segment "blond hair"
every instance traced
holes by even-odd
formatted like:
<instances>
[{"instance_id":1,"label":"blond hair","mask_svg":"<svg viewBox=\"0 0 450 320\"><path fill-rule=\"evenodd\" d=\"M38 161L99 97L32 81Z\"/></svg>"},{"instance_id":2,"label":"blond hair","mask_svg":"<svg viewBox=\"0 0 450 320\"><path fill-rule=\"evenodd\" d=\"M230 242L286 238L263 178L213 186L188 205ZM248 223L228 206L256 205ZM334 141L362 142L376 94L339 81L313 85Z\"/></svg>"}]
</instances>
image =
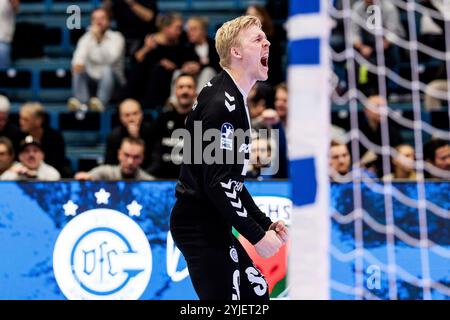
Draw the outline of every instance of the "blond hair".
<instances>
[{"instance_id":1,"label":"blond hair","mask_svg":"<svg viewBox=\"0 0 450 320\"><path fill-rule=\"evenodd\" d=\"M261 21L256 17L247 15L245 16L241 16L230 21L224 23L217 31L215 38L215 43L216 49L220 58L220 65L224 68L229 66L231 62L230 49L233 47L237 47L241 45L239 41L239 33L243 30L247 29L254 25L261 29Z\"/></svg>"},{"instance_id":2,"label":"blond hair","mask_svg":"<svg viewBox=\"0 0 450 320\"><path fill-rule=\"evenodd\" d=\"M28 102L24 104L23 104L20 110L22 112L28 112L34 116L35 117L39 117L43 119L45 114L45 111L43 105L38 102Z\"/></svg>"}]
</instances>

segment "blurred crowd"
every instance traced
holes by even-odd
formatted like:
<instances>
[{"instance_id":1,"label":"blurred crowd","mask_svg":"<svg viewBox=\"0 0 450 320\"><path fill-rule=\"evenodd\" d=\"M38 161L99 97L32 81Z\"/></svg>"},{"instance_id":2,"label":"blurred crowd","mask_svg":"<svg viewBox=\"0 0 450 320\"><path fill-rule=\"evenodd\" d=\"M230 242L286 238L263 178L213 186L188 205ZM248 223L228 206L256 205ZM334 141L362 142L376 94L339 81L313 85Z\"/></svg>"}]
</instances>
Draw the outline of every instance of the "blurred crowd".
<instances>
[{"instance_id":1,"label":"blurred crowd","mask_svg":"<svg viewBox=\"0 0 450 320\"><path fill-rule=\"evenodd\" d=\"M174 163L172 151L181 141L172 138L173 131L184 127L184 121L202 88L220 71L219 60L215 47L210 27L207 16L191 16L186 19L178 12L160 12L156 0L104 0L102 6L92 11L89 26L77 43L71 60L72 82L72 97L66 102L69 110L75 112L90 110L97 112L117 109L121 123L108 134L103 163L88 171L74 172L66 153L66 145L62 133L51 127L44 103L26 102L20 107L18 128L9 118L11 107L7 96L0 96L0 180L57 180L63 178L74 178L80 180L130 180L177 179L180 167ZM367 64L377 62L376 38L362 26L353 22L351 30L354 48L366 63L357 63L357 87L369 97L359 122L359 129L373 145L383 146L383 130L387 133L391 152L388 161L366 144L352 145L342 137L343 128L334 128L329 155L330 179L338 183L354 175L379 179L417 179L415 156L415 147L404 140L390 119L384 124L380 112L390 104L379 94L377 76L367 71ZM275 6L279 1L268 1L266 6L250 5L244 13L258 16L270 43L269 77L267 81L257 83L248 96L248 104L253 130L252 159L248 177L257 179L280 178L285 179L289 176L286 128L288 112L288 88L286 84L286 33L283 23L274 23L287 19L287 6ZM389 31L382 40L386 66L396 72L404 52L396 44L399 39L408 39L408 33L401 21L397 7L389 2L381 0L382 26ZM0 70L11 66L11 44L14 32L15 20L20 4L20 0L0 0ZM423 158L433 169L426 171L426 178L440 178L442 172L450 172L450 146L448 140L430 139L423 147ZM434 17L424 16L421 20L419 40L433 48L444 50L444 31L442 23ZM337 53L345 50L344 20L335 18L329 44ZM448 90L445 69L441 65L431 77L427 89L431 92ZM363 19L369 18L367 8L374 4L373 0L352 0L352 11ZM428 110L443 108L443 102L432 94L424 96L425 106ZM438 12L445 10L441 0L420 0L421 4ZM347 68L343 72L335 71L339 80L335 91L347 90ZM342 0L335 0L331 2L337 10L343 10ZM145 117L148 110L156 112L157 118Z\"/></svg>"}]
</instances>

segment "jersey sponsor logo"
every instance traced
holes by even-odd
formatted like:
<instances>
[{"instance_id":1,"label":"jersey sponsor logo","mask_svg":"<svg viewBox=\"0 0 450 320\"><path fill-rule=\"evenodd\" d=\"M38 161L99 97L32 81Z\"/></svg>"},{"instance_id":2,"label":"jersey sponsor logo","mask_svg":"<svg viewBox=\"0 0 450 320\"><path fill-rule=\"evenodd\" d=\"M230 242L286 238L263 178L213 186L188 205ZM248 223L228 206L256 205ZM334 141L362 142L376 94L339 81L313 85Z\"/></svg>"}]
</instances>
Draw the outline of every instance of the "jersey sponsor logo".
<instances>
[{"instance_id":1,"label":"jersey sponsor logo","mask_svg":"<svg viewBox=\"0 0 450 320\"><path fill-rule=\"evenodd\" d=\"M233 246L230 250L230 256L233 261L237 263L238 263L238 255L237 251Z\"/></svg>"},{"instance_id":2,"label":"jersey sponsor logo","mask_svg":"<svg viewBox=\"0 0 450 320\"><path fill-rule=\"evenodd\" d=\"M236 106L235 103L235 97L229 94L225 91L225 105L227 108L229 112L230 112L234 111Z\"/></svg>"},{"instance_id":3,"label":"jersey sponsor logo","mask_svg":"<svg viewBox=\"0 0 450 320\"><path fill-rule=\"evenodd\" d=\"M223 123L221 127L221 138L220 147L221 149L230 150L230 152L233 148L233 142L234 126L229 123Z\"/></svg>"},{"instance_id":4,"label":"jersey sponsor logo","mask_svg":"<svg viewBox=\"0 0 450 320\"><path fill-rule=\"evenodd\" d=\"M245 271L248 279L251 284L255 284L257 285L253 287L255 293L259 296L261 296L265 294L267 290L267 286L268 286L266 281L262 275L256 268L252 267L248 267Z\"/></svg>"}]
</instances>

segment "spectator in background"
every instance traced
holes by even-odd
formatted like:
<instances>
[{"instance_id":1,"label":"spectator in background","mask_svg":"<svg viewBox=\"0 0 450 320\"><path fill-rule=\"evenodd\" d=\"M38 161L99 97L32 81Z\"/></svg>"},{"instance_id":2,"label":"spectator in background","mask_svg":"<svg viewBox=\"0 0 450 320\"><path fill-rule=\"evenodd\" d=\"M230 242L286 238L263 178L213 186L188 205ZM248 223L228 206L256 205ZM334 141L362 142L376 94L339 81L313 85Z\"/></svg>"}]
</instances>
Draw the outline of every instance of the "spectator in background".
<instances>
[{"instance_id":1,"label":"spectator in background","mask_svg":"<svg viewBox=\"0 0 450 320\"><path fill-rule=\"evenodd\" d=\"M271 177L271 175L267 175L264 173L264 169L270 167L272 163L272 142L268 136L262 137L258 133L254 133L252 138L250 158L250 161L246 177L251 178L261 179L265 177Z\"/></svg>"},{"instance_id":2,"label":"spectator in background","mask_svg":"<svg viewBox=\"0 0 450 320\"><path fill-rule=\"evenodd\" d=\"M282 37L276 34L273 22L271 17L265 7L258 5L251 5L246 9L246 14L258 17L262 24L262 29L266 35L267 38L271 44L270 46L269 67L269 77L267 81L269 83L273 86L285 80L283 72L283 66L284 48L282 47L283 41Z\"/></svg>"},{"instance_id":3,"label":"spectator in background","mask_svg":"<svg viewBox=\"0 0 450 320\"><path fill-rule=\"evenodd\" d=\"M103 0L103 6L107 9L111 16L117 24L117 30L124 36L126 43L126 55L131 56L138 48L147 34L156 32L155 20L158 13L157 1L153 0Z\"/></svg>"},{"instance_id":4,"label":"spectator in background","mask_svg":"<svg viewBox=\"0 0 450 320\"><path fill-rule=\"evenodd\" d=\"M2 174L1 180L31 180L54 181L58 181L61 177L58 171L53 167L44 162L45 155L43 151L41 143L31 135L29 135L20 143L19 162L14 163L11 168Z\"/></svg>"},{"instance_id":5,"label":"spectator in background","mask_svg":"<svg viewBox=\"0 0 450 320\"><path fill-rule=\"evenodd\" d=\"M386 113L388 108L386 100L382 97L378 95L373 95L368 98L365 106L364 107L364 115L359 122L359 129L370 142L378 146L382 146L382 136L381 117L380 113L382 108L386 108ZM360 143L360 155L362 155L361 160L362 164L366 165L369 170L375 172L378 177L384 176L383 175L382 157L373 153L370 149L369 151L364 144ZM389 142L390 146L394 148L403 142L403 139L399 131L392 121L388 117L388 123L387 123ZM363 160L369 158L374 159L369 161Z\"/></svg>"},{"instance_id":6,"label":"spectator in background","mask_svg":"<svg viewBox=\"0 0 450 320\"><path fill-rule=\"evenodd\" d=\"M0 181L1 179L1 175L9 169L12 165L14 161L15 155L14 148L12 143L11 140L6 137L0 137Z\"/></svg>"},{"instance_id":7,"label":"spectator in background","mask_svg":"<svg viewBox=\"0 0 450 320\"><path fill-rule=\"evenodd\" d=\"M393 43L396 39L405 37L405 32L401 23L399 13L397 7L388 1L380 0L378 4L381 11L381 26L389 31L384 33L383 42L385 61L385 65L391 69L396 69L400 59L398 47ZM362 27L354 20L351 29L354 48L370 63L377 65L376 42L375 29L368 31ZM352 10L362 23L369 21L374 21L375 24L379 22L373 20L373 11L368 9L370 6L374 5L374 0L359 0L354 3ZM370 94L374 93L377 81L377 75L372 73L368 73L367 66L360 65L359 76L358 80L360 84L366 87L365 91Z\"/></svg>"},{"instance_id":8,"label":"spectator in background","mask_svg":"<svg viewBox=\"0 0 450 320\"><path fill-rule=\"evenodd\" d=\"M267 82L257 82L255 86L250 90L248 98L248 105L252 126L255 129L268 127L268 130L278 130L272 132L271 137L271 142L276 144L271 147L272 160L277 162L278 171L271 176L274 178L288 178L288 172L287 145L286 139L285 128L278 112L272 108L268 108L274 104L272 87ZM277 103L281 113L283 108L286 112L287 100L285 100L286 105L282 106L283 102L279 101ZM281 88L278 92L278 98L282 99ZM287 99L287 86L283 86L286 90L286 94L285 98ZM283 117L286 122L286 113L285 111Z\"/></svg>"},{"instance_id":9,"label":"spectator in background","mask_svg":"<svg viewBox=\"0 0 450 320\"><path fill-rule=\"evenodd\" d=\"M192 75L184 74L180 74L175 82L175 91L176 99L175 103L169 103L156 120L152 129L152 138L154 138L154 149L152 155L151 166L148 170L151 174L159 178L172 179L178 178L180 169L180 165L173 163L171 155L173 148L181 142L178 138L172 138L172 133L177 129L184 128L186 116L191 110L196 98L196 83L195 79Z\"/></svg>"},{"instance_id":10,"label":"spectator in background","mask_svg":"<svg viewBox=\"0 0 450 320\"><path fill-rule=\"evenodd\" d=\"M122 140L127 137L141 138L145 143L145 156L142 165L145 169L150 164L151 146L150 140L151 136L151 127L149 123L144 122L144 116L140 104L136 100L130 99L125 99L119 106L118 110L119 112L120 126L114 128L108 137L105 156L105 164L110 164L114 165L119 163L117 157L118 151L122 143Z\"/></svg>"},{"instance_id":11,"label":"spectator in background","mask_svg":"<svg viewBox=\"0 0 450 320\"><path fill-rule=\"evenodd\" d=\"M283 82L283 83L278 84L275 88L275 95L274 106L277 113L280 119L282 125L285 130L286 130L287 123L288 107L288 91L287 84Z\"/></svg>"},{"instance_id":12,"label":"spectator in background","mask_svg":"<svg viewBox=\"0 0 450 320\"><path fill-rule=\"evenodd\" d=\"M55 130L48 126L46 119L46 114L43 107L40 103L26 103L21 107L19 115L20 130L25 133L32 136L35 140L39 141L40 147L45 156L45 161L51 166L57 169L63 177L72 177L72 172L70 166L66 158L64 138L60 132Z\"/></svg>"},{"instance_id":13,"label":"spectator in background","mask_svg":"<svg viewBox=\"0 0 450 320\"><path fill-rule=\"evenodd\" d=\"M424 157L425 161L448 174L450 171L450 142L440 139L433 139L424 144ZM445 178L437 173L432 173L427 170L426 175L427 178L439 179L443 179Z\"/></svg>"},{"instance_id":14,"label":"spectator in background","mask_svg":"<svg viewBox=\"0 0 450 320\"><path fill-rule=\"evenodd\" d=\"M92 169L88 172L79 172L75 175L75 179L80 180L107 180L105 181L114 180L152 180L155 178L148 174L140 167L144 160L145 148L145 143L142 139L133 137L125 137L122 141L120 148L119 148L117 156L119 164L117 165L101 165Z\"/></svg>"},{"instance_id":15,"label":"spectator in background","mask_svg":"<svg viewBox=\"0 0 450 320\"><path fill-rule=\"evenodd\" d=\"M125 81L124 72L124 55L125 41L120 32L110 30L110 20L107 11L102 8L92 11L90 29L82 36L77 44L72 61L72 84L74 97L69 99L68 104L69 109L73 111L79 110L83 104L88 104L92 111L103 111L108 104L113 94L114 89L119 85L123 85ZM96 87L95 94L91 95L91 91L92 87Z\"/></svg>"},{"instance_id":16,"label":"spectator in background","mask_svg":"<svg viewBox=\"0 0 450 320\"><path fill-rule=\"evenodd\" d=\"M0 69L9 67L11 63L11 45L15 29L15 18L16 14L19 10L20 0L0 0Z\"/></svg>"},{"instance_id":17,"label":"spectator in background","mask_svg":"<svg viewBox=\"0 0 450 320\"><path fill-rule=\"evenodd\" d=\"M159 14L156 22L159 32L146 36L144 44L134 55L136 63L132 69L127 86L126 95L139 101L144 109L152 109L163 106L170 95L173 72L177 69L182 69L186 62L199 61L194 49L190 47L181 39L183 23L182 16L177 13Z\"/></svg>"},{"instance_id":18,"label":"spectator in background","mask_svg":"<svg viewBox=\"0 0 450 320\"><path fill-rule=\"evenodd\" d=\"M334 182L352 182L352 177L345 177L352 172L352 165L351 156L348 148L346 144L332 140L329 153L329 170L330 180ZM370 178L376 178L375 174L363 168L359 168L360 172L361 178L367 178L366 175Z\"/></svg>"},{"instance_id":19,"label":"spectator in background","mask_svg":"<svg viewBox=\"0 0 450 320\"><path fill-rule=\"evenodd\" d=\"M10 103L7 97L0 95L0 137L3 136L9 138L13 144L15 152L15 154L18 154L20 142L25 136L19 129L16 125L12 124L9 120L10 107Z\"/></svg>"},{"instance_id":20,"label":"spectator in background","mask_svg":"<svg viewBox=\"0 0 450 320\"><path fill-rule=\"evenodd\" d=\"M198 58L198 60L187 62L183 64L182 69L177 70L174 72L173 79L177 78L179 74L184 73L193 75L196 79L197 83L197 95L205 85L219 72L220 72L219 57L215 48L214 40L208 37L208 22L206 17L195 16L189 18L186 24L187 35L189 43L188 46L194 50ZM174 98L174 88L172 88L172 98Z\"/></svg>"},{"instance_id":21,"label":"spectator in background","mask_svg":"<svg viewBox=\"0 0 450 320\"><path fill-rule=\"evenodd\" d=\"M392 155L392 164L393 172L390 174L384 177L384 179L388 179L393 180L391 179L410 180L416 180L416 173L414 168L415 154L414 148L408 144L400 144L395 148L398 153L398 156Z\"/></svg>"}]
</instances>

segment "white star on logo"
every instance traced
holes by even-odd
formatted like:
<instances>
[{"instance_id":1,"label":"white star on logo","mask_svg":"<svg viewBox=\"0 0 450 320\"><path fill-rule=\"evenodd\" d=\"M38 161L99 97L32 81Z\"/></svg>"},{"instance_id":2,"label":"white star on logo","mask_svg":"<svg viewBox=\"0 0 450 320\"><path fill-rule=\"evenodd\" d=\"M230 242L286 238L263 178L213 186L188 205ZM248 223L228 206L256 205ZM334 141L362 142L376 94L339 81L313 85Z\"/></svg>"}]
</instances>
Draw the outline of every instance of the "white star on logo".
<instances>
[{"instance_id":1,"label":"white star on logo","mask_svg":"<svg viewBox=\"0 0 450 320\"><path fill-rule=\"evenodd\" d=\"M108 204L108 198L110 197L110 193L105 191L106 190L102 188L97 192L95 194L96 199L98 205L99 204Z\"/></svg>"},{"instance_id":2,"label":"white star on logo","mask_svg":"<svg viewBox=\"0 0 450 320\"><path fill-rule=\"evenodd\" d=\"M133 200L131 204L127 205L127 208L129 212L129 216L140 216L142 207L137 201Z\"/></svg>"},{"instance_id":3,"label":"white star on logo","mask_svg":"<svg viewBox=\"0 0 450 320\"><path fill-rule=\"evenodd\" d=\"M67 216L75 216L76 214L76 210L78 209L78 205L76 205L73 201L69 200L66 204L63 205L64 213Z\"/></svg>"}]
</instances>

